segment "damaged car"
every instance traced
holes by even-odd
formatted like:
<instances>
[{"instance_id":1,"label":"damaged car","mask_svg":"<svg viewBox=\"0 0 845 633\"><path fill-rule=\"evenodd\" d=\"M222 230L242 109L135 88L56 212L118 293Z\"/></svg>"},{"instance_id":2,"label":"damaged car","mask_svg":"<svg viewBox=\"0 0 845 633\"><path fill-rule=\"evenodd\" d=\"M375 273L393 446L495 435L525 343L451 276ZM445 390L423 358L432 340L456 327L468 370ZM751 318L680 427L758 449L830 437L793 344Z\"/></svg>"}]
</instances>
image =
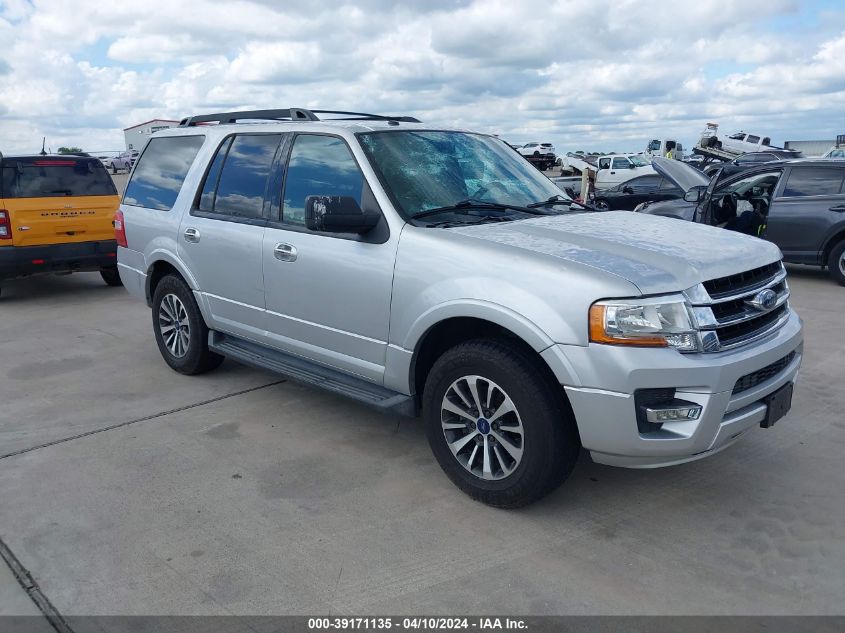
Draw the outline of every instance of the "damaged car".
<instances>
[{"instance_id":1,"label":"damaged car","mask_svg":"<svg viewBox=\"0 0 845 633\"><path fill-rule=\"evenodd\" d=\"M783 251L784 261L826 267L834 280L845 286L845 162L803 159L764 164L727 178L719 171L710 180L699 171L678 161L655 158L652 164L661 175L673 181L685 191L683 199L642 204L634 211L677 218L720 227L760 237L776 244Z\"/></svg>"}]
</instances>

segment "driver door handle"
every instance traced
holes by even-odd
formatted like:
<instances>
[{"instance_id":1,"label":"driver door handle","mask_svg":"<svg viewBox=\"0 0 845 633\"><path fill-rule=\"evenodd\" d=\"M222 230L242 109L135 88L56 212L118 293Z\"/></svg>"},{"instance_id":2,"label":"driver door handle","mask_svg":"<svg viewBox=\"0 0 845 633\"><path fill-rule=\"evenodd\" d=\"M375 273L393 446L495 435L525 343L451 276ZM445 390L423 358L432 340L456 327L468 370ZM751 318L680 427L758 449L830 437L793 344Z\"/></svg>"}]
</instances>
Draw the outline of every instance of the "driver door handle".
<instances>
[{"instance_id":1,"label":"driver door handle","mask_svg":"<svg viewBox=\"0 0 845 633\"><path fill-rule=\"evenodd\" d=\"M196 228L190 227L185 229L184 233L184 237L185 241L192 243L198 243L200 240L200 232Z\"/></svg>"},{"instance_id":2,"label":"driver door handle","mask_svg":"<svg viewBox=\"0 0 845 633\"><path fill-rule=\"evenodd\" d=\"M274 257L280 261L289 262L294 262L297 258L297 249L292 245L284 243L277 243L274 248Z\"/></svg>"},{"instance_id":3,"label":"driver door handle","mask_svg":"<svg viewBox=\"0 0 845 633\"><path fill-rule=\"evenodd\" d=\"M833 206L828 209L835 212L845 212L845 204L841 205Z\"/></svg>"}]
</instances>

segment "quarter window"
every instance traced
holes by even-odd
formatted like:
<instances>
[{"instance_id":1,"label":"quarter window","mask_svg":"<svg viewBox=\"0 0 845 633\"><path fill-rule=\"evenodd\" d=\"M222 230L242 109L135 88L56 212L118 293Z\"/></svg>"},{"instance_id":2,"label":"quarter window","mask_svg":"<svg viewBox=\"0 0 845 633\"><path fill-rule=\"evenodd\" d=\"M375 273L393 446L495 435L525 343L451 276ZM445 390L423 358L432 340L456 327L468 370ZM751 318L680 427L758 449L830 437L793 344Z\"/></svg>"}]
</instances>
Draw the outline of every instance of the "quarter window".
<instances>
[{"instance_id":1,"label":"quarter window","mask_svg":"<svg viewBox=\"0 0 845 633\"><path fill-rule=\"evenodd\" d=\"M288 166L283 199L282 221L287 224L304 225L305 205L306 197L310 195L351 196L361 205L364 178L350 150L342 139L330 136L301 134L296 137L291 153Z\"/></svg>"},{"instance_id":2,"label":"quarter window","mask_svg":"<svg viewBox=\"0 0 845 633\"><path fill-rule=\"evenodd\" d=\"M790 174L783 195L787 197L798 197L828 195L834 195L841 192L845 175L845 170L833 168L803 167L794 167Z\"/></svg>"},{"instance_id":3,"label":"quarter window","mask_svg":"<svg viewBox=\"0 0 845 633\"><path fill-rule=\"evenodd\" d=\"M123 204L161 210L170 210L175 202L188 171L204 141L204 135L166 137L151 139L147 145L136 166L125 192Z\"/></svg>"}]
</instances>

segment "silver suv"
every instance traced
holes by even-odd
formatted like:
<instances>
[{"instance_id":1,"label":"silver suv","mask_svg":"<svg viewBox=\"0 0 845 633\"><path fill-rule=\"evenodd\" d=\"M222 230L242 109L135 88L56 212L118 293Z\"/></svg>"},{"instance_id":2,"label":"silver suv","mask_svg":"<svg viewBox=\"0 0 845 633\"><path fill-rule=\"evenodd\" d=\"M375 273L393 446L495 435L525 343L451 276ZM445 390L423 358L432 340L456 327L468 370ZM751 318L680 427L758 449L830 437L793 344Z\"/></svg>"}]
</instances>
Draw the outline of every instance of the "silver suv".
<instances>
[{"instance_id":1,"label":"silver suv","mask_svg":"<svg viewBox=\"0 0 845 633\"><path fill-rule=\"evenodd\" d=\"M716 453L755 427L769 427L787 412L802 354L802 325L788 303L789 291L779 249L764 241L710 227L626 212L587 213L502 141L492 136L423 125L413 118L293 109L203 115L183 120L179 127L155 133L136 164L115 221L120 274L127 289L152 307L153 331L166 364L184 374L198 374L217 367L224 357L270 370L390 412L423 416L433 453L450 479L475 499L503 508L525 505L555 489L572 471L582 446L600 463L639 468L677 464Z\"/></svg>"}]
</instances>

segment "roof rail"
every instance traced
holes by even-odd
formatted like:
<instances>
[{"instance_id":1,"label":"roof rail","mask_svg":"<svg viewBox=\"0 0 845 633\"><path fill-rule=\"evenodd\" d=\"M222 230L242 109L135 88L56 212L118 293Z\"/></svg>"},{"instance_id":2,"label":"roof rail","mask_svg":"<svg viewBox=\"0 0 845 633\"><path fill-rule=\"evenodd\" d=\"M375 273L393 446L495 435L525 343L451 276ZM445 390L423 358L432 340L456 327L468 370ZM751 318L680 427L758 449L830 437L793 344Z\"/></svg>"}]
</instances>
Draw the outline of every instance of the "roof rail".
<instances>
[{"instance_id":1,"label":"roof rail","mask_svg":"<svg viewBox=\"0 0 845 633\"><path fill-rule=\"evenodd\" d=\"M183 118L179 123L179 127L186 127L204 123L215 122L223 124L230 123L236 123L240 120L266 120L289 121L321 121L317 114L345 115L345 116L322 120L374 120L419 123L418 119L408 116L391 116L357 112L326 110L310 110L302 108L241 111L200 115Z\"/></svg>"}]
</instances>

